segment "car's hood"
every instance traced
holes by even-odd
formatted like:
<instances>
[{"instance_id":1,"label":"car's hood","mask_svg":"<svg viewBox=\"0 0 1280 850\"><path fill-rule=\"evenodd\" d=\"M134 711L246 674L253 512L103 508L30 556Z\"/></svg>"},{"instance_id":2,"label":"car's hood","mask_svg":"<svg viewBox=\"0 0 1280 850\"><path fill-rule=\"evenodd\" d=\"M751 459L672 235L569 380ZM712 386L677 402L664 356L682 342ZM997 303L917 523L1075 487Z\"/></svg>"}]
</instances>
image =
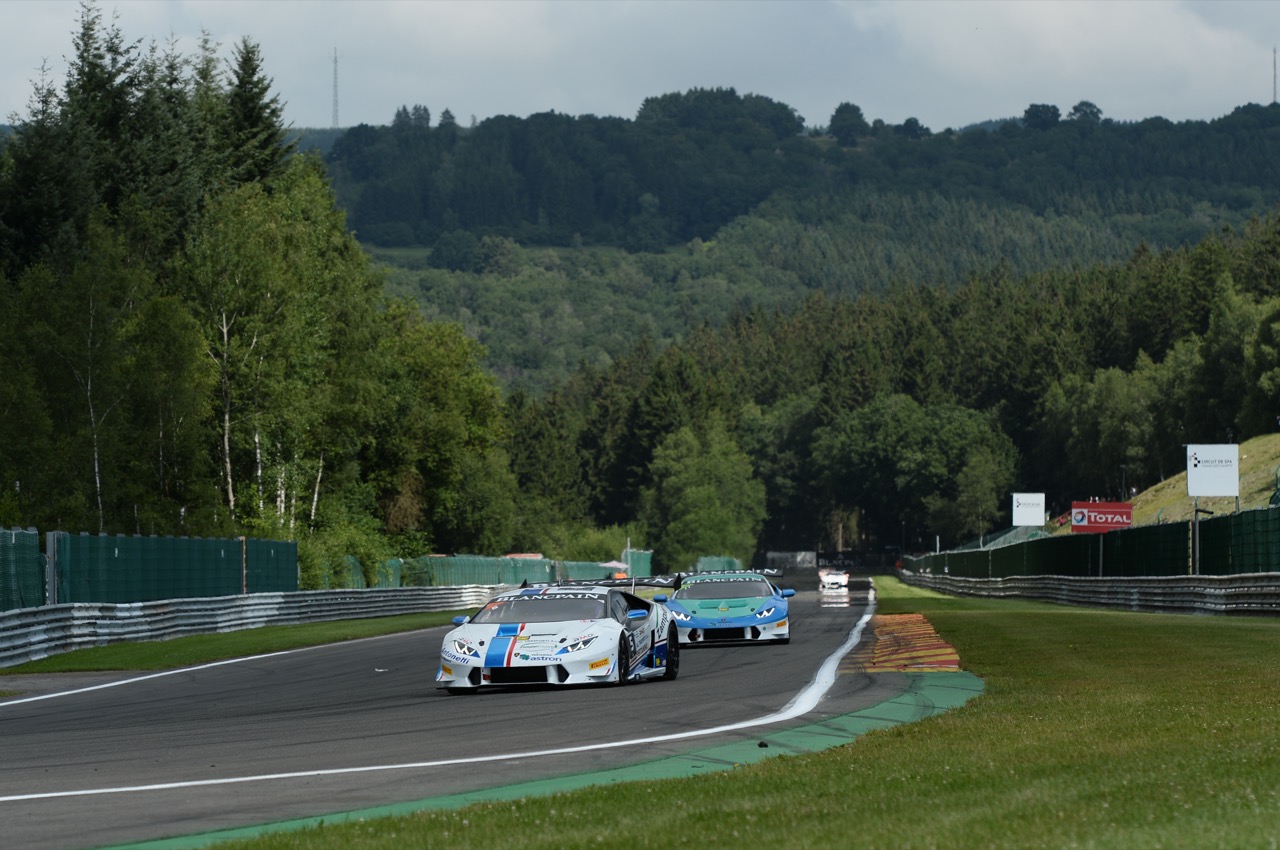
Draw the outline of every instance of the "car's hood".
<instances>
[{"instance_id":1,"label":"car's hood","mask_svg":"<svg viewBox=\"0 0 1280 850\"><path fill-rule=\"evenodd\" d=\"M753 597L716 600L696 600L674 599L672 603L697 616L735 616L752 613L763 607L771 605L777 606L781 601L770 597Z\"/></svg>"},{"instance_id":2,"label":"car's hood","mask_svg":"<svg viewBox=\"0 0 1280 850\"><path fill-rule=\"evenodd\" d=\"M609 624L613 621L574 620L548 623L493 624L477 624L467 623L459 626L448 634L446 640L462 640L476 645L489 644L497 640L513 640L529 651L551 652L592 635L599 635L609 630Z\"/></svg>"}]
</instances>

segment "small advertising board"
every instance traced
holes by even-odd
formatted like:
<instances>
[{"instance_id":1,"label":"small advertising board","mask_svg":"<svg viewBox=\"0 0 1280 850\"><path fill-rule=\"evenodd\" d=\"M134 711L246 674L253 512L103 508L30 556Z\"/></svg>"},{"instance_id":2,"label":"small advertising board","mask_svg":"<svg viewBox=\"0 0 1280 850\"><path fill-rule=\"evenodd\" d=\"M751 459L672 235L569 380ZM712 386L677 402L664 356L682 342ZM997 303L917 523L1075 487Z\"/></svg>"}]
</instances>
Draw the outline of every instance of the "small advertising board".
<instances>
[{"instance_id":1,"label":"small advertising board","mask_svg":"<svg viewBox=\"0 0 1280 850\"><path fill-rule=\"evenodd\" d=\"M1187 445L1187 473L1188 495L1192 497L1239 497L1239 448L1238 444L1222 444L1218 445Z\"/></svg>"},{"instance_id":2,"label":"small advertising board","mask_svg":"<svg viewBox=\"0 0 1280 850\"><path fill-rule=\"evenodd\" d=\"M1016 527L1026 526L1037 527L1043 526L1046 520L1045 509L1045 493L1012 493L1012 525Z\"/></svg>"},{"instance_id":3,"label":"small advertising board","mask_svg":"<svg viewBox=\"0 0 1280 850\"><path fill-rule=\"evenodd\" d=\"M1071 512L1071 529L1073 533L1101 533L1132 526L1132 502L1073 502Z\"/></svg>"}]
</instances>

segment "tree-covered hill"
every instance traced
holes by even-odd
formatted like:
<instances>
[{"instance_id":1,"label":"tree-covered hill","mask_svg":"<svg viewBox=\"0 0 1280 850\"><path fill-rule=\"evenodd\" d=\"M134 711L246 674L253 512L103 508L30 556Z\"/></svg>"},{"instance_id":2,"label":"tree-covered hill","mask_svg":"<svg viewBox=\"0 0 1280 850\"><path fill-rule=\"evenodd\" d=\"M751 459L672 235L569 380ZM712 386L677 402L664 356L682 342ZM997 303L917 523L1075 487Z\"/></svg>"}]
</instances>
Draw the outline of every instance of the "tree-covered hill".
<instances>
[{"instance_id":1,"label":"tree-covered hill","mask_svg":"<svg viewBox=\"0 0 1280 850\"><path fill-rule=\"evenodd\" d=\"M82 5L65 86L36 83L31 110L0 145L0 472L0 524L89 531L297 537L310 585L346 575L348 554L370 569L392 553L537 551L572 560L608 560L629 539L664 569L683 569L695 553L751 557L753 550L945 546L1002 524L1010 491L1044 491L1051 507L1156 481L1180 467L1183 444L1242 439L1274 429L1280 412L1280 216L1274 214L1276 107L1244 107L1215 122L1113 124L1083 101L1065 119L1043 104L992 128L933 134L913 120L889 127L843 103L824 136L803 134L792 109L721 89L648 99L634 121L550 115L496 119L468 128L406 108L389 128L359 128L335 138L328 166L292 142L253 41L242 39L224 65L206 41L192 57L130 43L90 4ZM412 216L374 220L425 244L374 247L395 269L373 262L347 223L395 198Z\"/></svg>"},{"instance_id":2,"label":"tree-covered hill","mask_svg":"<svg viewBox=\"0 0 1280 850\"><path fill-rule=\"evenodd\" d=\"M1000 268L1019 275L1125 259L1140 246L1153 250L1182 246L1266 215L1280 202L1280 106L1247 105L1213 121L1111 121L1093 103L1080 102L1062 119L1056 107L1033 103L1022 118L933 133L911 118L899 126L865 120L856 105L841 104L824 133L805 132L793 109L767 98L716 88L648 98L632 120L546 113L523 118L502 115L463 129L446 113L435 123L425 106L401 109L388 127L356 127L335 140L326 159L337 195L360 241L388 264L392 290L418 299L434 317L462 322L488 349L490 366L510 385L542 390L562 380L575 363L608 361L638 332L666 343L704 324L719 324L734 309L795 307L815 292L846 298L903 283L958 283L973 273Z\"/></svg>"},{"instance_id":3,"label":"tree-covered hill","mask_svg":"<svg viewBox=\"0 0 1280 850\"><path fill-rule=\"evenodd\" d=\"M222 62L207 38L193 55L127 41L96 5L81 5L64 85L36 81L31 110L0 145L0 459L0 525L91 532L298 539L305 587L351 579L346 557L356 555L371 573L385 557L439 551L501 551L510 543L513 477L506 468L504 409L497 381L480 364L480 348L454 324L426 323L417 307L388 301L382 277L349 231L318 157L296 153L256 44L246 36Z\"/></svg>"}]
</instances>

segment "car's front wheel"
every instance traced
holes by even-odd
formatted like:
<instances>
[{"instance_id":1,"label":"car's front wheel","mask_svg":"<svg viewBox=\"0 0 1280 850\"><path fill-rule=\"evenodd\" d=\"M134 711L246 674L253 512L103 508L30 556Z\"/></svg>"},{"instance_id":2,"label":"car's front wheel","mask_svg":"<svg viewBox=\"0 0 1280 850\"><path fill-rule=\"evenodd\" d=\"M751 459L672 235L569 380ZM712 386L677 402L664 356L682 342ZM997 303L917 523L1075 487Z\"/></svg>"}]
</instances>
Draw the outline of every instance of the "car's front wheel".
<instances>
[{"instance_id":1,"label":"car's front wheel","mask_svg":"<svg viewBox=\"0 0 1280 850\"><path fill-rule=\"evenodd\" d=\"M678 677L680 658L680 650L678 628L672 623L669 627L667 642L667 652L663 679L672 680Z\"/></svg>"},{"instance_id":2,"label":"car's front wheel","mask_svg":"<svg viewBox=\"0 0 1280 850\"><path fill-rule=\"evenodd\" d=\"M617 684L620 686L628 684L630 680L630 673L631 663L629 642L624 634L619 641L617 657L617 665L618 669Z\"/></svg>"}]
</instances>

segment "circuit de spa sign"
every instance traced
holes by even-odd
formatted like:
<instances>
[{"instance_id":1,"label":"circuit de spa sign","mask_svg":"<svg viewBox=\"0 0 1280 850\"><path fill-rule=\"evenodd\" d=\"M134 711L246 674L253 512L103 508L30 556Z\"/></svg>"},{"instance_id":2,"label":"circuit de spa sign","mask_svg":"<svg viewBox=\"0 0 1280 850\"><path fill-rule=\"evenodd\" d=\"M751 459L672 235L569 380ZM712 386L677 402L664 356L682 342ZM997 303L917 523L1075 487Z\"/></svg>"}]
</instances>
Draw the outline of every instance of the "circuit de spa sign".
<instances>
[{"instance_id":1,"label":"circuit de spa sign","mask_svg":"<svg viewBox=\"0 0 1280 850\"><path fill-rule=\"evenodd\" d=\"M1072 533L1102 533L1132 526L1132 502L1073 502L1071 512Z\"/></svg>"}]
</instances>

